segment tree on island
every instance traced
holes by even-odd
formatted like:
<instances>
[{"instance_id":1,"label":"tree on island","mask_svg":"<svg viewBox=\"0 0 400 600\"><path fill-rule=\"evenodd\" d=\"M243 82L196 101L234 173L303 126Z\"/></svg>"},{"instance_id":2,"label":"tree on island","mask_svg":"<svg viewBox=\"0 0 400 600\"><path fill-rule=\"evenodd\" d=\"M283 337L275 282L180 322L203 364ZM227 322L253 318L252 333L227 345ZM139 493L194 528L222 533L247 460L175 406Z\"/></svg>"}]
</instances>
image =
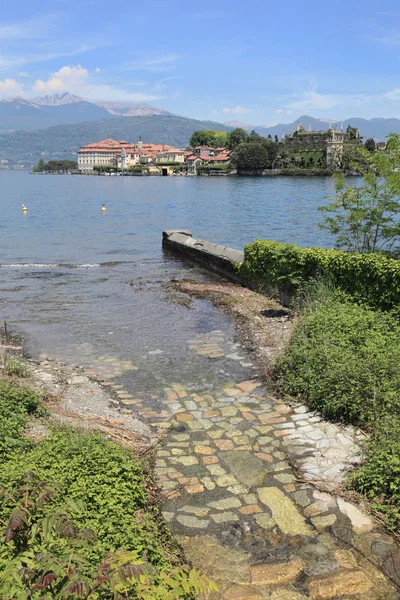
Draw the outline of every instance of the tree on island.
<instances>
[{"instance_id":1,"label":"tree on island","mask_svg":"<svg viewBox=\"0 0 400 600\"><path fill-rule=\"evenodd\" d=\"M203 146L216 147L226 147L228 144L228 140L229 136L228 132L216 130L200 130L194 132L191 137L189 143L191 147Z\"/></svg>"},{"instance_id":2,"label":"tree on island","mask_svg":"<svg viewBox=\"0 0 400 600\"><path fill-rule=\"evenodd\" d=\"M349 139L353 139L352 140L359 138L359 133L357 128L352 126L348 125L346 132L348 135Z\"/></svg>"},{"instance_id":3,"label":"tree on island","mask_svg":"<svg viewBox=\"0 0 400 600\"><path fill-rule=\"evenodd\" d=\"M373 138L369 138L365 141L364 146L368 151L372 153L375 152L376 148L376 146L375 142Z\"/></svg>"},{"instance_id":4,"label":"tree on island","mask_svg":"<svg viewBox=\"0 0 400 600\"><path fill-rule=\"evenodd\" d=\"M43 159L39 159L38 164L38 165L33 168L33 172L43 172L45 169L45 164Z\"/></svg>"},{"instance_id":5,"label":"tree on island","mask_svg":"<svg viewBox=\"0 0 400 600\"><path fill-rule=\"evenodd\" d=\"M233 150L241 143L247 141L249 136L248 135L247 131L242 128L237 128L228 134L228 147L232 150Z\"/></svg>"},{"instance_id":6,"label":"tree on island","mask_svg":"<svg viewBox=\"0 0 400 600\"><path fill-rule=\"evenodd\" d=\"M45 164L43 159L40 159L37 166L36 166L31 170L36 173L41 172L68 172L77 168L77 162L72 160L51 160Z\"/></svg>"},{"instance_id":7,"label":"tree on island","mask_svg":"<svg viewBox=\"0 0 400 600\"><path fill-rule=\"evenodd\" d=\"M364 180L363 185L357 186L347 183L343 173L335 175L336 195L331 198L332 202L325 206L318 207L320 211L328 214L320 225L336 237L336 244L338 248L357 253L388 252L398 251L395 245L400 241L400 134L389 134L386 151L372 154L365 148L359 148L357 152L359 160L356 166Z\"/></svg>"},{"instance_id":8,"label":"tree on island","mask_svg":"<svg viewBox=\"0 0 400 600\"><path fill-rule=\"evenodd\" d=\"M267 168L269 163L269 159L267 151L264 145L259 142L250 141L247 143L243 143L238 146L237 147L232 154L231 158L231 162L235 164L239 173L246 171L250 172L263 170Z\"/></svg>"},{"instance_id":9,"label":"tree on island","mask_svg":"<svg viewBox=\"0 0 400 600\"><path fill-rule=\"evenodd\" d=\"M266 169L267 168L274 168L277 161L277 159L279 151L279 145L273 142L272 139L267 138L263 138L263 144L266 150L268 157L268 161Z\"/></svg>"}]
</instances>

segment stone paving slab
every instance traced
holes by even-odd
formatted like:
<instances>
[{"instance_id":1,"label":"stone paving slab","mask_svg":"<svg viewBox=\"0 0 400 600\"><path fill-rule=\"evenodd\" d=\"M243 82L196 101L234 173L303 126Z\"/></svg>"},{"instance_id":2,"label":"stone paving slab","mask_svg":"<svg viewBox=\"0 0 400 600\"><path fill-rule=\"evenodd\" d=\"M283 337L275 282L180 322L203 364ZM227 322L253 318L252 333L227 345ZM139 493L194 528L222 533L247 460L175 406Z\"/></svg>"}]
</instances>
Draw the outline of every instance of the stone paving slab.
<instances>
[{"instance_id":1,"label":"stone paving slab","mask_svg":"<svg viewBox=\"0 0 400 600\"><path fill-rule=\"evenodd\" d=\"M303 599L390 600L400 599L395 583L400 584L400 554L392 538L381 532L374 521L356 506L334 495L347 470L361 459L362 434L356 430L327 422L303 405L289 406L276 397L257 379L229 381L219 387L190 391L178 382L172 382L157 394L137 394L112 380L121 371L135 366L127 361L115 361L113 357L101 357L113 370L104 370L110 379L104 386L115 394L113 402L125 414L136 413L163 437L158 449L155 466L165 518L181 541L188 559L218 584L219 592L212 595L210 600L299 600ZM193 352L214 360L212 354L219 351L222 338L218 331L209 336L196 337L190 343ZM226 359L249 365L248 359L239 352ZM80 382L71 380L71 387L79 387Z\"/></svg>"},{"instance_id":2,"label":"stone paving slab","mask_svg":"<svg viewBox=\"0 0 400 600\"><path fill-rule=\"evenodd\" d=\"M159 449L156 467L165 516L174 532L181 538L187 557L219 585L220 590L211 597L217 600L286 600L338 598L360 600L394 600L400 597L393 579L400 581L400 554L391 537L380 532L373 520L354 505L331 494L342 483L345 472L361 459L361 444L363 437L357 430L327 422L303 405L289 406L273 396L259 380L231 381L219 389L189 392L179 384L172 384L163 390L161 401L163 408L153 420L155 426L167 423L166 435ZM388 578L382 573L388 554L399 567L394 569L397 577ZM374 535L385 544L385 553L374 552L373 540L367 535Z\"/></svg>"}]
</instances>

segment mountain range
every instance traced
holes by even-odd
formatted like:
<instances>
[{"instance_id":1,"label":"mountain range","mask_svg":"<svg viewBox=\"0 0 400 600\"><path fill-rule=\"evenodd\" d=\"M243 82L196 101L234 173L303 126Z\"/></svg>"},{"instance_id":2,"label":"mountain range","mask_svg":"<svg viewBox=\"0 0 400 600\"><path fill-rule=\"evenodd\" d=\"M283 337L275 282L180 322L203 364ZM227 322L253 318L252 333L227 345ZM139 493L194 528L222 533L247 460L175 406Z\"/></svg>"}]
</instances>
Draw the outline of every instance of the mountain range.
<instances>
[{"instance_id":1,"label":"mountain range","mask_svg":"<svg viewBox=\"0 0 400 600\"><path fill-rule=\"evenodd\" d=\"M299 122L304 126L306 130L311 126L311 130L328 130L331 124L337 128L343 127L344 132L349 125L357 128L363 138L374 138L378 141L383 141L389 133L400 133L400 119L394 118L385 119L379 118L366 119L355 117L342 121L335 120L317 119L307 115L302 115L292 123L286 124L277 124L273 126L263 126L251 125L236 121L229 121L224 123L226 126L243 128L249 132L253 130L263 136L271 135L273 138L276 134L280 140L282 135L288 135L291 131L295 131Z\"/></svg>"},{"instance_id":2,"label":"mountain range","mask_svg":"<svg viewBox=\"0 0 400 600\"><path fill-rule=\"evenodd\" d=\"M40 157L46 161L50 159L76 159L76 154L81 146L110 137L117 140L126 139L130 141L137 141L140 137L145 141L163 144L167 144L177 147L185 147L194 131L204 129L217 129L227 131L233 129L219 123L190 119L173 115L151 115L102 119L104 120L62 125L34 131L18 131L0 135L0 160L8 160L10 164L23 164L27 166L37 163Z\"/></svg>"},{"instance_id":3,"label":"mountain range","mask_svg":"<svg viewBox=\"0 0 400 600\"><path fill-rule=\"evenodd\" d=\"M118 118L128 116L169 115L167 111L145 103L107 102L98 104L89 102L78 96L66 93L29 99L14 97L0 100L0 133L22 130L29 131L47 128L55 125L81 123L91 121L96 121L107 118Z\"/></svg>"},{"instance_id":4,"label":"mountain range","mask_svg":"<svg viewBox=\"0 0 400 600\"><path fill-rule=\"evenodd\" d=\"M131 102L89 102L78 96L65 93L29 99L11 98L0 101L0 159L8 160L11 165L16 163L28 165L35 164L41 156L46 160L54 158L74 158L81 145L107 138L124 139L135 142L140 137L146 141L183 147L188 144L191 134L197 129L215 129L229 131L236 127L243 127L249 131L253 129L261 135L281 138L282 133L286 135L297 128L300 121L307 130L310 126L313 130L328 130L330 122L340 128L341 123L302 115L292 123L270 126L245 124L238 121L230 121L224 124L208 121L201 121L174 115L160 108L145 103ZM343 122L344 130L349 125L358 128L361 136L365 138L373 137L377 140L384 140L389 132L400 133L400 119L394 118L390 119L376 118L370 120L354 117Z\"/></svg>"}]
</instances>

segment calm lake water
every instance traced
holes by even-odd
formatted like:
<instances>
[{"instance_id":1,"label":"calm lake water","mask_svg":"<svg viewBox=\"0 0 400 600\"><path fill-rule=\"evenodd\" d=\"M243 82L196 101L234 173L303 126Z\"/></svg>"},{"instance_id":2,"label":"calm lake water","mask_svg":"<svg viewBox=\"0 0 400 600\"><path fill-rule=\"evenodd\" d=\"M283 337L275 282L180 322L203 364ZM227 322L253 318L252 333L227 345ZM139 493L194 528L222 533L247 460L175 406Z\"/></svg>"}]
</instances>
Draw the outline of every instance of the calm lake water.
<instances>
[{"instance_id":1,"label":"calm lake water","mask_svg":"<svg viewBox=\"0 0 400 600\"><path fill-rule=\"evenodd\" d=\"M239 361L213 362L204 357L193 356L188 349L188 340L216 330L223 332L222 346L226 353L237 351L232 325L228 318L206 301L187 303L187 299L170 293L166 284L171 277L210 276L163 251L161 247L162 229L184 228L191 230L194 236L239 248L258 238L330 247L334 244L328 234L317 227L320 216L316 207L325 202L324 197L333 192L333 181L328 178L170 178L49 176L30 175L25 172L0 172L0 318L26 332L28 351L34 354L45 353L59 360L92 368L105 377L114 376L126 385L156 388L172 381L190 382L194 386L233 376L240 367ZM28 205L28 214L22 214L21 203ZM107 213L101 214L101 203L107 204ZM140 369L129 370L129 361Z\"/></svg>"}]
</instances>

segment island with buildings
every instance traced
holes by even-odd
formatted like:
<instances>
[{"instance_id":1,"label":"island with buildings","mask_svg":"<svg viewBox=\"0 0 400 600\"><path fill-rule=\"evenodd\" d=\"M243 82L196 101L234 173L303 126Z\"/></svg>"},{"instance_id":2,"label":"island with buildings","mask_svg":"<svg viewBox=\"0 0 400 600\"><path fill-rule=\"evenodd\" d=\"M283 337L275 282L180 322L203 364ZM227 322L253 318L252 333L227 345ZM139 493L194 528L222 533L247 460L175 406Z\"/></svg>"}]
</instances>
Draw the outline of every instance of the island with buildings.
<instances>
[{"instance_id":1,"label":"island with buildings","mask_svg":"<svg viewBox=\"0 0 400 600\"><path fill-rule=\"evenodd\" d=\"M296 130L286 135L282 132L281 139L261 136L254 132L249 133L242 129L234 129L231 133L208 130L195 132L190 139L190 144L184 148L175 148L169 145L145 142L140 139L135 143L124 140L119 141L109 138L82 146L77 153L77 162L65 161L69 172L85 175L186 175L191 176L204 175L330 175L336 171L349 171L357 149L363 145L357 129L350 126L344 132L342 126L337 129L332 126L327 130L312 130L311 122L307 129L299 122ZM46 165L41 161L33 172L65 172L64 167L52 160ZM375 148L371 151L376 151L383 148Z\"/></svg>"}]
</instances>

